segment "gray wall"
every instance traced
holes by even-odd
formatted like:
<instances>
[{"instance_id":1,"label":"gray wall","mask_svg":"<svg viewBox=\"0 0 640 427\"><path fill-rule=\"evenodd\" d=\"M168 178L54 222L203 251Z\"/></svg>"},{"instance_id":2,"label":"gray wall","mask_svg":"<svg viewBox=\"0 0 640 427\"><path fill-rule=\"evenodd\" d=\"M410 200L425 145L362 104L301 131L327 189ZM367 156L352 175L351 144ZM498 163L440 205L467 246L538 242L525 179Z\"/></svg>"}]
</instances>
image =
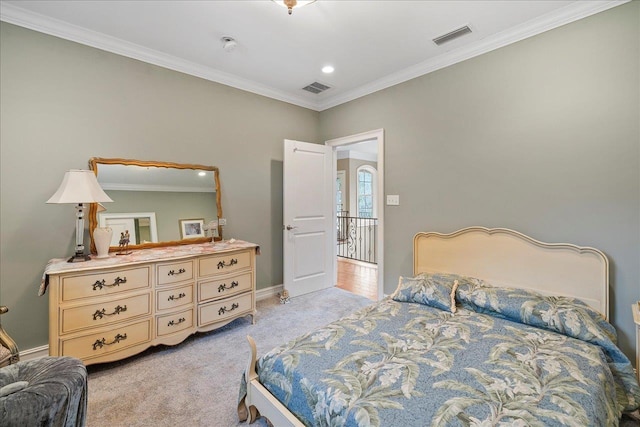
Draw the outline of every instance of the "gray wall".
<instances>
[{"instance_id":1,"label":"gray wall","mask_svg":"<svg viewBox=\"0 0 640 427\"><path fill-rule=\"evenodd\" d=\"M46 260L72 253L74 237L74 209L70 206L44 204L60 184L65 169L85 168L89 157L119 157L219 165L224 214L229 221L224 234L260 243L263 253L258 259L258 288L282 283L282 140L286 138L317 142L384 127L386 193L401 195L401 205L385 209L385 291L391 291L399 275L411 273L411 239L420 230L452 231L470 225L514 228L542 241L575 243L604 249L611 261L611 310L623 350L631 357L634 331L629 304L640 297L640 105L639 3L631 3L320 113L315 112L3 23L0 28L0 302L12 308L1 320L23 350L47 344L47 299L35 296Z\"/></svg>"},{"instance_id":2,"label":"gray wall","mask_svg":"<svg viewBox=\"0 0 640 427\"><path fill-rule=\"evenodd\" d=\"M635 345L631 303L640 298L640 67L639 42L640 3L633 2L331 109L320 113L322 141L380 128L385 130L385 194L400 194L401 206L385 208L385 292L391 292L399 275L412 273L412 235L421 230L449 232L471 225L512 228L543 241L572 243L599 248L608 255L611 265L611 319L618 330L620 346L632 358Z\"/></svg>"},{"instance_id":3,"label":"gray wall","mask_svg":"<svg viewBox=\"0 0 640 427\"><path fill-rule=\"evenodd\" d=\"M67 169L86 168L90 157L116 157L215 165L220 169L223 212L228 221L223 235L252 241L260 245L263 253L257 259L257 287L261 288L282 283L282 177L283 139L288 138L319 143L319 113L309 110L18 27L2 22L0 28L0 302L10 307L10 312L2 317L2 323L23 350L47 344L48 306L46 297L37 297L37 291L45 264L49 259L72 254L75 236L74 208L70 205L46 205L45 201L54 193Z\"/></svg>"}]
</instances>

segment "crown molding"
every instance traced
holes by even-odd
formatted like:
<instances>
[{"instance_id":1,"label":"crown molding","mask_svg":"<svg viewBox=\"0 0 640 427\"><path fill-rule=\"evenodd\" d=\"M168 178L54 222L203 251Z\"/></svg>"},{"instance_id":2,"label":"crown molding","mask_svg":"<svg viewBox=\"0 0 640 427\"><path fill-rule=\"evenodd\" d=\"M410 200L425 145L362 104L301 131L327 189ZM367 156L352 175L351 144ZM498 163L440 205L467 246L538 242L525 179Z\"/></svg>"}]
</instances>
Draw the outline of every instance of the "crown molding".
<instances>
[{"instance_id":1,"label":"crown molding","mask_svg":"<svg viewBox=\"0 0 640 427\"><path fill-rule=\"evenodd\" d=\"M317 111L317 104L309 101L249 80L240 78L230 74L145 47L117 38L93 31L62 21L26 10L8 3L1 2L0 7L0 20L12 24L71 41L141 61L147 63L187 74L274 99Z\"/></svg>"},{"instance_id":2,"label":"crown molding","mask_svg":"<svg viewBox=\"0 0 640 427\"><path fill-rule=\"evenodd\" d=\"M626 3L632 0L607 0L605 1L578 1L559 10L476 42L472 44L446 53L342 94L312 101L245 79L185 60L151 49L26 10L4 2L0 3L0 20L23 27L158 66L187 74L256 94L316 111L322 111L463 61L592 15Z\"/></svg>"},{"instance_id":3,"label":"crown molding","mask_svg":"<svg viewBox=\"0 0 640 427\"><path fill-rule=\"evenodd\" d=\"M361 86L351 91L322 100L317 106L319 111L325 110L407 81L497 49L570 23L626 3L632 0L607 0L603 1L578 1L558 10L478 41L466 46L450 51L439 56L392 74L366 85Z\"/></svg>"},{"instance_id":4,"label":"crown molding","mask_svg":"<svg viewBox=\"0 0 640 427\"><path fill-rule=\"evenodd\" d=\"M377 162L378 158L378 154L376 153L362 152L354 150L337 150L337 159L340 160L349 159L353 159L373 162Z\"/></svg>"}]
</instances>

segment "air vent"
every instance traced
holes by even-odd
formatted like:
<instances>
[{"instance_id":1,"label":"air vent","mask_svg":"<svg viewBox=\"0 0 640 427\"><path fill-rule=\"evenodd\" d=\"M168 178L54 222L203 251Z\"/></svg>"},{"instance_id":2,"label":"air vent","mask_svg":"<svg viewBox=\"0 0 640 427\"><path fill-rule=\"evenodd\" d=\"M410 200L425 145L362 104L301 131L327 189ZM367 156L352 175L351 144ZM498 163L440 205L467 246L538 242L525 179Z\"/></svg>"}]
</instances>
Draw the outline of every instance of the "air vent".
<instances>
[{"instance_id":1,"label":"air vent","mask_svg":"<svg viewBox=\"0 0 640 427\"><path fill-rule=\"evenodd\" d=\"M439 46L445 43L467 34L471 33L472 31L469 26L463 26L448 33L435 38L433 40L434 43Z\"/></svg>"},{"instance_id":2,"label":"air vent","mask_svg":"<svg viewBox=\"0 0 640 427\"><path fill-rule=\"evenodd\" d=\"M328 89L330 89L330 87L318 82L314 82L301 89L311 92L311 93L318 94Z\"/></svg>"}]
</instances>

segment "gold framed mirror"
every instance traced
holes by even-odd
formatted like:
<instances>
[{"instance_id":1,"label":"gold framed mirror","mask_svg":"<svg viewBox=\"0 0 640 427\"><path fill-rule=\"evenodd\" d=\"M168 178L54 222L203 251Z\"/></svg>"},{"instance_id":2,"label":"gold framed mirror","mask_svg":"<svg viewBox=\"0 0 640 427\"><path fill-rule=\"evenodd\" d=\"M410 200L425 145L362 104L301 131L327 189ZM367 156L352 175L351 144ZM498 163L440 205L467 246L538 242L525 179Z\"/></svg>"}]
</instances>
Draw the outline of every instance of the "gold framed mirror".
<instances>
[{"instance_id":1,"label":"gold framed mirror","mask_svg":"<svg viewBox=\"0 0 640 427\"><path fill-rule=\"evenodd\" d=\"M96 227L110 227L114 231L109 251L114 252L119 250L118 237L125 229L130 236L130 243L127 249L139 249L182 245L222 240L222 230L217 219L222 218L221 193L218 167L212 166L116 158L96 158L89 159L89 167L95 174L104 191L113 199L114 203L105 203L100 211L97 203L91 204L89 211L89 230L91 241L91 253L97 253L93 234Z\"/></svg>"}]
</instances>

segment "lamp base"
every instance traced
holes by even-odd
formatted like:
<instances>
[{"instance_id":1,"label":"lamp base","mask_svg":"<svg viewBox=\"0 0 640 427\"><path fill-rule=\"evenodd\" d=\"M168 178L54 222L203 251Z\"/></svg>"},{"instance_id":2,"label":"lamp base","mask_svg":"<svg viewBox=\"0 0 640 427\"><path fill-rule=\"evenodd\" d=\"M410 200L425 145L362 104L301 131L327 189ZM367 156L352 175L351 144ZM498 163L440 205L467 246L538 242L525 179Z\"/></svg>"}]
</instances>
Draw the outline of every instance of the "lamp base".
<instances>
[{"instance_id":1,"label":"lamp base","mask_svg":"<svg viewBox=\"0 0 640 427\"><path fill-rule=\"evenodd\" d=\"M75 255L70 258L69 258L67 262L72 263L79 262L83 262L88 261L91 259L90 255L88 255L81 253L76 253Z\"/></svg>"}]
</instances>

